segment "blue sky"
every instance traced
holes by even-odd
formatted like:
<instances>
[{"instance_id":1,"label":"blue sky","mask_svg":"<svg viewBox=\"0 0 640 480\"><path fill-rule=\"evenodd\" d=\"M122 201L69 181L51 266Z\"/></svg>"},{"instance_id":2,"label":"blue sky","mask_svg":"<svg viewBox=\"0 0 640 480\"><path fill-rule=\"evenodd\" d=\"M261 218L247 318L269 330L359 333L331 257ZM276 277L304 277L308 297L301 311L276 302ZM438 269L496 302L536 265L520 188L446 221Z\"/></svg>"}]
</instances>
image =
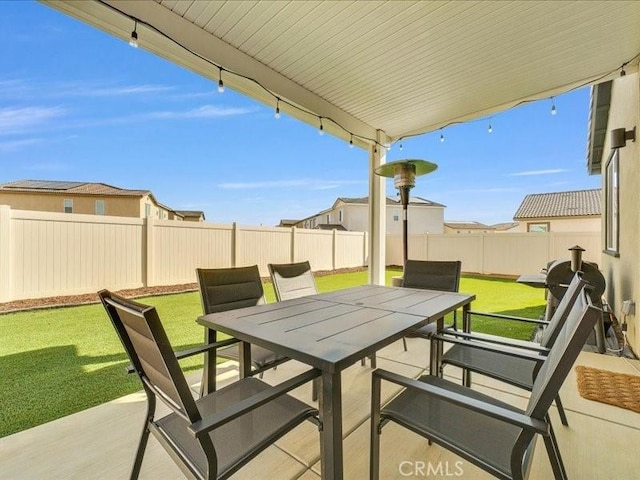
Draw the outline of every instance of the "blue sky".
<instances>
[{"instance_id":1,"label":"blue sky","mask_svg":"<svg viewBox=\"0 0 640 480\"><path fill-rule=\"evenodd\" d=\"M220 95L214 83L38 3L4 1L0 3L0 127L0 183L21 179L38 179L105 182L119 187L151 190L159 201L175 209L204 210L208 221L220 223L237 222L244 225L276 225L281 218L303 218L331 206L337 197L354 197L367 195L368 154L329 135L319 135L317 129L285 116L276 121L272 109L227 89ZM444 128L445 142L440 142L440 131L405 140L401 152L396 144L387 155L388 161L404 158L422 158L439 164L437 172L420 178L412 193L446 205L446 220L475 220L489 224L510 221L525 194L600 187L600 176L587 176L585 161L588 117L589 88L583 88L554 98L558 115L550 115L551 100L531 103L482 120ZM386 193L396 194L390 180ZM490 123L494 133L486 132Z\"/></svg>"}]
</instances>

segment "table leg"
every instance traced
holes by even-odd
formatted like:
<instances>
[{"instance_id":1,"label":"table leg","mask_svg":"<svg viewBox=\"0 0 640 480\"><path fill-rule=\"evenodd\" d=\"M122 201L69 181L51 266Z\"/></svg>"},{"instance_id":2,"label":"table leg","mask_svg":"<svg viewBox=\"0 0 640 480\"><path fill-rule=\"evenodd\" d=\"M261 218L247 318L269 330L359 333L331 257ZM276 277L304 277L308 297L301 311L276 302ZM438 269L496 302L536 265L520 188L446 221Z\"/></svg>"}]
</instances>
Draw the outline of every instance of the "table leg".
<instances>
[{"instance_id":1,"label":"table leg","mask_svg":"<svg viewBox=\"0 0 640 480\"><path fill-rule=\"evenodd\" d=\"M443 347L442 342L432 338L430 341L430 354L429 373L430 375L439 376L440 366L440 362L442 357ZM436 333L441 333L444 328L444 318L441 318L436 321Z\"/></svg>"},{"instance_id":2,"label":"table leg","mask_svg":"<svg viewBox=\"0 0 640 480\"><path fill-rule=\"evenodd\" d=\"M207 351L204 354L204 359L203 374L201 382L200 393L200 397L213 392L216 390L216 357L215 352ZM205 344L213 343L217 341L217 331L205 327L204 340Z\"/></svg>"},{"instance_id":3,"label":"table leg","mask_svg":"<svg viewBox=\"0 0 640 480\"><path fill-rule=\"evenodd\" d=\"M239 342L239 378L248 378L251 374L251 344L246 342Z\"/></svg>"},{"instance_id":4,"label":"table leg","mask_svg":"<svg viewBox=\"0 0 640 480\"><path fill-rule=\"evenodd\" d=\"M468 333L470 332L470 317L469 312L470 308L470 304L463 305L463 332ZM471 371L466 368L463 372L463 385L469 387L471 386Z\"/></svg>"},{"instance_id":5,"label":"table leg","mask_svg":"<svg viewBox=\"0 0 640 480\"><path fill-rule=\"evenodd\" d=\"M341 480L343 476L342 422L341 374L338 372L332 374L323 372L321 378L321 385L319 399L319 411L320 421L322 426L320 432L321 462L322 480Z\"/></svg>"}]
</instances>

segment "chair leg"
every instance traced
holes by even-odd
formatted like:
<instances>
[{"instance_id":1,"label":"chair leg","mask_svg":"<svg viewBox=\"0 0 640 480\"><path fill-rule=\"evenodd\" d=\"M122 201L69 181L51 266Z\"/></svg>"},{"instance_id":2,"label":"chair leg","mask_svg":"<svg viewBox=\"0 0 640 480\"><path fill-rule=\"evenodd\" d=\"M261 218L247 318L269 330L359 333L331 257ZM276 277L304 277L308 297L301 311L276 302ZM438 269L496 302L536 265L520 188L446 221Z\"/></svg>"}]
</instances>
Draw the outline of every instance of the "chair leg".
<instances>
[{"instance_id":1,"label":"chair leg","mask_svg":"<svg viewBox=\"0 0 640 480\"><path fill-rule=\"evenodd\" d=\"M374 369L378 368L377 367L377 363L376 354L374 354L369 357L370 358L371 366Z\"/></svg>"},{"instance_id":2,"label":"chair leg","mask_svg":"<svg viewBox=\"0 0 640 480\"><path fill-rule=\"evenodd\" d=\"M406 339L404 336L402 339L403 341L404 351L408 351Z\"/></svg>"},{"instance_id":3,"label":"chair leg","mask_svg":"<svg viewBox=\"0 0 640 480\"><path fill-rule=\"evenodd\" d=\"M549 415L546 415L546 420L549 426L549 436L544 437L545 446L547 451L554 475L555 480L566 480L568 479L565 467L561 457L557 442L552 425L550 422Z\"/></svg>"},{"instance_id":4,"label":"chair leg","mask_svg":"<svg viewBox=\"0 0 640 480\"><path fill-rule=\"evenodd\" d=\"M146 447L150 433L149 424L153 421L155 409L155 396L147 393L147 413L144 424L135 458L130 477L130 480L137 480L139 476Z\"/></svg>"},{"instance_id":5,"label":"chair leg","mask_svg":"<svg viewBox=\"0 0 640 480\"><path fill-rule=\"evenodd\" d=\"M568 422L559 394L556 397L555 401L561 421L564 426L568 426Z\"/></svg>"},{"instance_id":6,"label":"chair leg","mask_svg":"<svg viewBox=\"0 0 640 480\"><path fill-rule=\"evenodd\" d=\"M366 360L364 356L361 360L361 366L366 366Z\"/></svg>"},{"instance_id":7,"label":"chair leg","mask_svg":"<svg viewBox=\"0 0 640 480\"><path fill-rule=\"evenodd\" d=\"M317 401L318 399L319 380L318 378L314 378L312 382L312 401Z\"/></svg>"},{"instance_id":8,"label":"chair leg","mask_svg":"<svg viewBox=\"0 0 640 480\"><path fill-rule=\"evenodd\" d=\"M380 423L381 393L381 379L374 374L372 377L372 390L371 407L370 430L370 480L379 480L380 472L379 472L381 427Z\"/></svg>"}]
</instances>

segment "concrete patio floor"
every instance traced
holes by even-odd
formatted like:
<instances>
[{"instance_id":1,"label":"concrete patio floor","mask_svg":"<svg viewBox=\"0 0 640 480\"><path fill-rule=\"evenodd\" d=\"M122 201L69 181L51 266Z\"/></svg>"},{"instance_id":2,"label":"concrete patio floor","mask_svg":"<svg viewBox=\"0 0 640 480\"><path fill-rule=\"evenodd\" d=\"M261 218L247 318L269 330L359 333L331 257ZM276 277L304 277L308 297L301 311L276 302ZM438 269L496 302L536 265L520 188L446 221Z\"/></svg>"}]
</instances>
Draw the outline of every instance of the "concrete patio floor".
<instances>
[{"instance_id":1,"label":"concrete patio floor","mask_svg":"<svg viewBox=\"0 0 640 480\"><path fill-rule=\"evenodd\" d=\"M117 480L128 478L145 412L145 396L141 393L136 393L37 427L0 439L0 479L22 480L45 479L84 479ZM581 398L577 392L575 374L573 369L561 391L570 426L562 427L554 407L552 418L569 477L573 479L631 479L639 477L640 457L635 453L635 446L640 444L640 414ZM394 424L390 424L382 431L382 479L455 477L475 480L492 477L436 445L429 446L424 439ZM315 480L320 478L319 448L317 426L305 423L270 447L233 477L239 479ZM345 479L368 479L369 435L370 367L356 364L343 373L343 388ZM378 366L413 378L423 373L428 358L428 342L409 338L409 351L404 352L400 341L378 352ZM185 478L152 436L146 453L141 474L142 479L178 480ZM623 373L640 374L640 361L583 352L576 363ZM475 374L473 387L521 407L526 405L527 393ZM552 475L543 444L539 441L530 478L534 480L551 479ZM294 362L288 362L265 374L265 381L276 383L309 367ZM220 383L234 381L238 371L233 363L225 363L219 370ZM293 392L302 400L310 402L312 389L307 385ZM382 393L386 399L391 398L398 390L387 386ZM458 382L459 372L451 367L446 373Z\"/></svg>"}]
</instances>

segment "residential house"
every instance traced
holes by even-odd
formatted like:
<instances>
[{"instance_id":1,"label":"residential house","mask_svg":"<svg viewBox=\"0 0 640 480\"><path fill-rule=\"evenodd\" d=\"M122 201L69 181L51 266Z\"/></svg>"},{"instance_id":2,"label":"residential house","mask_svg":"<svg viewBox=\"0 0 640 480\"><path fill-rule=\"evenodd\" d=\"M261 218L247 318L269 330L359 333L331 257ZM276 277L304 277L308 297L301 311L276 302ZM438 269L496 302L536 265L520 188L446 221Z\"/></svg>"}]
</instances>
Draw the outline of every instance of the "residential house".
<instances>
[{"instance_id":1,"label":"residential house","mask_svg":"<svg viewBox=\"0 0 640 480\"><path fill-rule=\"evenodd\" d=\"M601 227L601 214L600 203L601 189L532 194L526 196L516 212L513 219L519 222L519 226L511 231L528 232L577 232L600 231Z\"/></svg>"},{"instance_id":2,"label":"residential house","mask_svg":"<svg viewBox=\"0 0 640 480\"><path fill-rule=\"evenodd\" d=\"M587 155L587 166L590 174L601 174L603 193L601 200L602 216L601 224L603 252L600 265L607 282L606 299L616 316L628 326L628 341L637 354L640 348L640 325L637 319L635 304L640 298L640 207L640 196L637 191L640 184L640 143L637 138L637 127L640 123L640 75L635 71L592 87Z\"/></svg>"},{"instance_id":3,"label":"residential house","mask_svg":"<svg viewBox=\"0 0 640 480\"><path fill-rule=\"evenodd\" d=\"M493 227L486 225L476 221L444 221L444 233L449 234L474 233L491 233L494 231Z\"/></svg>"},{"instance_id":4,"label":"residential house","mask_svg":"<svg viewBox=\"0 0 640 480\"><path fill-rule=\"evenodd\" d=\"M301 228L343 229L351 231L369 231L369 204L368 197L353 198L339 197L331 207L299 221L296 225ZM408 208L408 234L444 233L444 205L419 197L410 197ZM402 205L399 198L386 197L386 233L392 235L402 233Z\"/></svg>"},{"instance_id":5,"label":"residential house","mask_svg":"<svg viewBox=\"0 0 640 480\"><path fill-rule=\"evenodd\" d=\"M501 223L495 224L491 226L494 232L497 233L509 233L516 232L519 226L519 222L503 222L505 223Z\"/></svg>"},{"instance_id":6,"label":"residential house","mask_svg":"<svg viewBox=\"0 0 640 480\"><path fill-rule=\"evenodd\" d=\"M175 210L174 212L176 220L180 220L194 222L201 222L205 221L205 215L203 211L187 210Z\"/></svg>"},{"instance_id":7,"label":"residential house","mask_svg":"<svg viewBox=\"0 0 640 480\"><path fill-rule=\"evenodd\" d=\"M179 214L172 209L158 202L149 190L125 189L102 183L65 181L21 180L7 183L0 184L0 205L8 205L15 210L23 210L101 215L141 218L151 218L180 220L196 218L204 220L204 212L192 212L188 215Z\"/></svg>"}]
</instances>

